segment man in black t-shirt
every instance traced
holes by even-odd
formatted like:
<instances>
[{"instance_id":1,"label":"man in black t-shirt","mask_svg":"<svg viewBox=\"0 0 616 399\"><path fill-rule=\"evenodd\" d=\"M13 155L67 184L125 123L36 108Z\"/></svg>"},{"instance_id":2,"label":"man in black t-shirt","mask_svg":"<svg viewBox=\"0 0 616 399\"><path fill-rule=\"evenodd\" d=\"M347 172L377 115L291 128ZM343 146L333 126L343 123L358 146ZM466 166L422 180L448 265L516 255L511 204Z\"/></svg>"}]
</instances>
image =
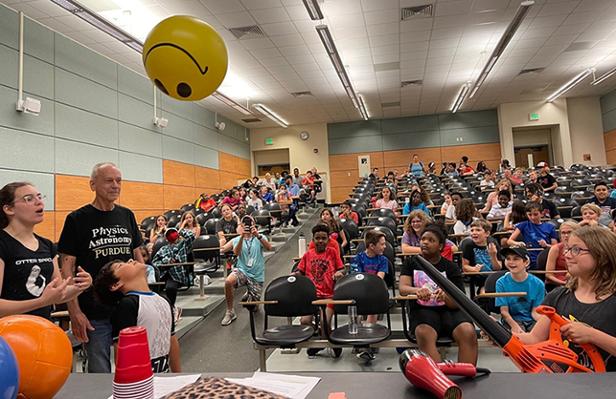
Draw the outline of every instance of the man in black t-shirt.
<instances>
[{"instance_id":1,"label":"man in black t-shirt","mask_svg":"<svg viewBox=\"0 0 616 399\"><path fill-rule=\"evenodd\" d=\"M74 275L77 265L82 266L95 279L100 269L108 262L116 259L125 261L135 259L143 263L140 247L142 240L133 212L128 209L115 204L120 194L122 177L119 169L113 163L100 163L94 166L90 179L90 188L96 194L93 202L74 211L67 216L58 245L60 255L62 275L66 278ZM98 372L111 373L110 360L110 348L112 344L110 317L110 309L95 301L91 291L85 291L78 299L67 302L73 334L80 342L84 342L88 357L88 372L94 373Z\"/></svg>"},{"instance_id":2,"label":"man in black t-shirt","mask_svg":"<svg viewBox=\"0 0 616 399\"><path fill-rule=\"evenodd\" d=\"M537 164L537 168L540 169L540 176L538 177L538 181L543 188L544 192L553 192L558 186L556 180L549 172L549 165L545 162L540 162Z\"/></svg>"}]
</instances>

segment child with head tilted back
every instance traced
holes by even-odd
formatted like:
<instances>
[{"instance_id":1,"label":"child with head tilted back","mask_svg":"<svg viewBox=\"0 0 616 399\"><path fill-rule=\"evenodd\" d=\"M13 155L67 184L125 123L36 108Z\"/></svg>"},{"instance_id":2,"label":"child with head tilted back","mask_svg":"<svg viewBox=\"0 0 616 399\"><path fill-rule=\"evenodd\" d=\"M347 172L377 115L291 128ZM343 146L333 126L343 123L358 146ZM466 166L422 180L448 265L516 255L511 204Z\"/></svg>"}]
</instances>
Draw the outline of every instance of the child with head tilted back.
<instances>
[{"instance_id":1,"label":"child with head tilted back","mask_svg":"<svg viewBox=\"0 0 616 399\"><path fill-rule=\"evenodd\" d=\"M146 328L153 372L157 373L172 372L180 372L180 358L179 345L174 331L175 327L172 305L165 299L150 290L146 278L146 265L132 260L126 262L119 260L114 260L104 265L97 275L94 286L96 297L101 303L113 307L111 318L112 335L116 349L120 331L126 327L141 326Z\"/></svg>"},{"instance_id":2,"label":"child with head tilted back","mask_svg":"<svg viewBox=\"0 0 616 399\"><path fill-rule=\"evenodd\" d=\"M535 276L528 273L527 269L530 264L530 260L527 249L520 247L515 247L511 248L504 248L500 253L505 260L504 263L509 272L497 280L496 285L496 293L519 292L525 292L527 296L515 297L497 297L495 301L496 306L500 307L501 319L501 324L514 333L518 333L529 331L534 325L539 316L535 309L540 305L544 298L545 292L545 287L543 282Z\"/></svg>"},{"instance_id":3,"label":"child with head tilted back","mask_svg":"<svg viewBox=\"0 0 616 399\"><path fill-rule=\"evenodd\" d=\"M556 312L572 322L560 327L561 335L569 342L569 348L581 353L578 345L587 343L595 345L604 359L607 371L616 371L616 319L613 314L616 307L616 236L607 229L594 226L584 226L571 233L565 255L570 276L565 287L557 287L547 295L543 304L554 307ZM548 340L550 323L548 317L540 316L534 328L528 333L517 334L526 345ZM590 365L589 359L583 354L579 362L585 365Z\"/></svg>"}]
</instances>

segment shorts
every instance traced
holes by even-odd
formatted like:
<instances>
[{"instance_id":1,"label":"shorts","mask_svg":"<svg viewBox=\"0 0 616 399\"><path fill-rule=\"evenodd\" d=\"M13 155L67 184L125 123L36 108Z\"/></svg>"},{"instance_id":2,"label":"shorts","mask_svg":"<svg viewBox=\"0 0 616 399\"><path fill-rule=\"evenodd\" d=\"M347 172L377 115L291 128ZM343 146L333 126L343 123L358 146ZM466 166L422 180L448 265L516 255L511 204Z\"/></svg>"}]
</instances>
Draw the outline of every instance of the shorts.
<instances>
[{"instance_id":1,"label":"shorts","mask_svg":"<svg viewBox=\"0 0 616 399\"><path fill-rule=\"evenodd\" d=\"M530 332L534 326L536 322L535 320L527 321L515 320L525 332ZM501 318L499 321L501 325L509 331L511 331L511 327L510 326L505 320Z\"/></svg>"},{"instance_id":2,"label":"shorts","mask_svg":"<svg viewBox=\"0 0 616 399\"><path fill-rule=\"evenodd\" d=\"M230 274L235 274L237 283L236 284L236 288L244 286L248 287L247 288L248 296L249 296L248 301L257 301L261 299L261 295L263 287L263 282L258 282L251 278L245 275L240 269L234 268Z\"/></svg>"},{"instance_id":3,"label":"shorts","mask_svg":"<svg viewBox=\"0 0 616 399\"><path fill-rule=\"evenodd\" d=\"M450 309L442 307L433 307L433 308L421 306L418 306L410 311L410 321L411 333L414 334L416 328L421 324L426 324L433 328L437 333L438 337L452 337L453 330L459 325L465 322L473 323L471 319L458 309Z\"/></svg>"}]
</instances>

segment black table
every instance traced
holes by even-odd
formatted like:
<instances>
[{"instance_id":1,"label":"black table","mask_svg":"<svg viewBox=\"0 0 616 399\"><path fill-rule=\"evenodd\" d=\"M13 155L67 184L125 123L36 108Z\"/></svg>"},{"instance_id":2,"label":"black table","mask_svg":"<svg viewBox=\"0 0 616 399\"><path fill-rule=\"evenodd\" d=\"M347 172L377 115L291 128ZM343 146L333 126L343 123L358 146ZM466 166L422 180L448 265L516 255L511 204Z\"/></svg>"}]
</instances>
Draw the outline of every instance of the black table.
<instances>
[{"instance_id":1,"label":"black table","mask_svg":"<svg viewBox=\"0 0 616 399\"><path fill-rule=\"evenodd\" d=\"M463 399L481 398L516 399L566 399L570 398L591 399L616 399L616 373L592 374L533 374L511 373L495 373L475 380L456 379L463 391ZM348 399L378 398L385 399L408 398L428 399L433 397L411 386L400 373L386 372L323 372L319 373L289 373L299 375L322 377L321 381L307 398L326 399L330 392L346 392ZM102 399L111 395L112 374L72 374L62 390L58 393L57 398ZM222 377L249 377L251 373L208 373L204 375Z\"/></svg>"}]
</instances>

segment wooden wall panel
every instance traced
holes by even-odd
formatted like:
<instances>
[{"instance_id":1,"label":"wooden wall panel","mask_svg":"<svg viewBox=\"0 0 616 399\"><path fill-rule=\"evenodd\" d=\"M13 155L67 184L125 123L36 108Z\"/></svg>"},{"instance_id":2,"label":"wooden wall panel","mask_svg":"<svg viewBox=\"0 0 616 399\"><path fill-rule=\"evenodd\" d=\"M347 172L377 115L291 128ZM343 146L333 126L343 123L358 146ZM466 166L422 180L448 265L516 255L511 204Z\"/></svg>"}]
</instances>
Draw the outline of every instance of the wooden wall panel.
<instances>
[{"instance_id":1,"label":"wooden wall panel","mask_svg":"<svg viewBox=\"0 0 616 399\"><path fill-rule=\"evenodd\" d=\"M359 179L359 174L357 169L354 170L330 172L330 181L332 186L353 186Z\"/></svg>"},{"instance_id":2,"label":"wooden wall panel","mask_svg":"<svg viewBox=\"0 0 616 399\"><path fill-rule=\"evenodd\" d=\"M242 178L237 174L232 172L220 171L220 187L223 189L229 189L237 185L238 181L238 179Z\"/></svg>"},{"instance_id":3,"label":"wooden wall panel","mask_svg":"<svg viewBox=\"0 0 616 399\"><path fill-rule=\"evenodd\" d=\"M163 183L165 184L195 187L195 166L180 162L167 160L163 160Z\"/></svg>"},{"instance_id":4,"label":"wooden wall panel","mask_svg":"<svg viewBox=\"0 0 616 399\"><path fill-rule=\"evenodd\" d=\"M353 187L332 187L331 190L331 199L332 203L339 203L343 202L347 199L348 199Z\"/></svg>"},{"instance_id":5,"label":"wooden wall panel","mask_svg":"<svg viewBox=\"0 0 616 399\"><path fill-rule=\"evenodd\" d=\"M90 189L88 177L61 175L55 175L55 210L64 211L70 211L75 210L92 201L94 197L94 193Z\"/></svg>"},{"instance_id":6,"label":"wooden wall panel","mask_svg":"<svg viewBox=\"0 0 616 399\"><path fill-rule=\"evenodd\" d=\"M152 209L161 209L164 207L163 194L164 192L162 184L126 181L124 183L123 181L119 204L134 210L135 209L145 210Z\"/></svg>"},{"instance_id":7,"label":"wooden wall panel","mask_svg":"<svg viewBox=\"0 0 616 399\"><path fill-rule=\"evenodd\" d=\"M604 134L604 141L605 145L606 153L611 150L616 149L616 130L612 130ZM608 161L608 164L613 162Z\"/></svg>"},{"instance_id":8,"label":"wooden wall panel","mask_svg":"<svg viewBox=\"0 0 616 399\"><path fill-rule=\"evenodd\" d=\"M246 178L249 178L251 174L251 165L250 160L245 159L241 158L237 158L238 162L238 170L237 168L238 174L239 174Z\"/></svg>"},{"instance_id":9,"label":"wooden wall panel","mask_svg":"<svg viewBox=\"0 0 616 399\"><path fill-rule=\"evenodd\" d=\"M500 160L501 156L499 143L490 143L488 144L477 144L457 146L442 147L441 150L443 161L459 163L461 157L465 155L469 157L469 163L474 167L478 161L482 160L487 161Z\"/></svg>"},{"instance_id":10,"label":"wooden wall panel","mask_svg":"<svg viewBox=\"0 0 616 399\"><path fill-rule=\"evenodd\" d=\"M148 217L153 216L157 216L164 213L165 211L164 209L160 208L161 209L140 210L133 210L134 215L135 213L135 218L138 224L140 224L142 220L143 220Z\"/></svg>"},{"instance_id":11,"label":"wooden wall panel","mask_svg":"<svg viewBox=\"0 0 616 399\"><path fill-rule=\"evenodd\" d=\"M205 187L195 187L194 190L194 196L195 202L201 193L205 193L209 195L215 194L220 192L221 191L220 189L216 189Z\"/></svg>"},{"instance_id":12,"label":"wooden wall panel","mask_svg":"<svg viewBox=\"0 0 616 399\"><path fill-rule=\"evenodd\" d=\"M195 187L207 187L212 189L219 190L221 186L220 185L220 174L218 170L202 167L197 166L195 169Z\"/></svg>"},{"instance_id":13,"label":"wooden wall panel","mask_svg":"<svg viewBox=\"0 0 616 399\"><path fill-rule=\"evenodd\" d=\"M383 152L384 164L384 168L388 170L396 168L400 172L408 170L408 167L412 160L412 155L417 154L421 162L423 162L426 167L429 162L434 161L437 165L441 164L441 147L433 147L431 148L424 148L407 150L385 151Z\"/></svg>"},{"instance_id":14,"label":"wooden wall panel","mask_svg":"<svg viewBox=\"0 0 616 399\"><path fill-rule=\"evenodd\" d=\"M43 222L35 226L35 233L45 238L55 241L55 211L44 211L44 218Z\"/></svg>"},{"instance_id":15,"label":"wooden wall panel","mask_svg":"<svg viewBox=\"0 0 616 399\"><path fill-rule=\"evenodd\" d=\"M164 209L167 210L179 209L179 207L187 203L192 203L195 201L194 192L194 187L179 186L171 185L164 185Z\"/></svg>"},{"instance_id":16,"label":"wooden wall panel","mask_svg":"<svg viewBox=\"0 0 616 399\"><path fill-rule=\"evenodd\" d=\"M219 151L219 169L223 171L233 171L237 169L237 166L236 161L237 157L227 153Z\"/></svg>"},{"instance_id":17,"label":"wooden wall panel","mask_svg":"<svg viewBox=\"0 0 616 399\"><path fill-rule=\"evenodd\" d=\"M55 236L54 241L56 242L59 240L62 229L63 229L65 220L67 216L70 212L66 211L56 211L54 212L55 226Z\"/></svg>"},{"instance_id":18,"label":"wooden wall panel","mask_svg":"<svg viewBox=\"0 0 616 399\"><path fill-rule=\"evenodd\" d=\"M361 154L345 154L343 155L330 155L329 160L330 172L338 171L351 170L358 170L358 163L357 156Z\"/></svg>"},{"instance_id":19,"label":"wooden wall panel","mask_svg":"<svg viewBox=\"0 0 616 399\"><path fill-rule=\"evenodd\" d=\"M383 153L384 152L381 151L377 152L370 152L367 154L371 156L370 157L371 168L376 168L374 167L381 169L384 167L384 158ZM360 155L362 154L358 154L356 155Z\"/></svg>"},{"instance_id":20,"label":"wooden wall panel","mask_svg":"<svg viewBox=\"0 0 616 399\"><path fill-rule=\"evenodd\" d=\"M616 164L616 149L614 149L606 151L606 160L607 164L611 165Z\"/></svg>"}]
</instances>

